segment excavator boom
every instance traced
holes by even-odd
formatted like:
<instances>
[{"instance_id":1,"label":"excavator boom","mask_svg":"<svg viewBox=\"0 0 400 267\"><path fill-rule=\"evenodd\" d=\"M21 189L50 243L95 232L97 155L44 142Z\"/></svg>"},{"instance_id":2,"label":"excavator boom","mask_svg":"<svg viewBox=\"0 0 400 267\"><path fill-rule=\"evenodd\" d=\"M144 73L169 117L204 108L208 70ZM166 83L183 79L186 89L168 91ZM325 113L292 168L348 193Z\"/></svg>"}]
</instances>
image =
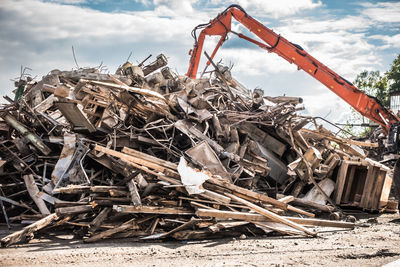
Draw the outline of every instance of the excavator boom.
<instances>
[{"instance_id":1,"label":"excavator boom","mask_svg":"<svg viewBox=\"0 0 400 267\"><path fill-rule=\"evenodd\" d=\"M398 125L399 118L386 108L375 98L364 93L351 83L323 64L309 54L300 46L290 42L286 39L265 26L258 21L247 14L241 6L237 5L232 5L208 23L199 25L193 30L192 34L195 39L195 43L191 53L190 63L188 71L186 75L192 78L196 78L198 68L205 37L208 35L220 36L220 40L209 58L213 59L219 48L227 38L228 33L232 33L243 39L251 42L270 52L274 52L289 62L296 64L298 68L303 70L326 86L364 116L374 121L382 126L384 130L388 133L392 125ZM231 30L231 25L232 17L243 25L263 41L261 42L240 33L237 33ZM196 31L202 29L197 39Z\"/></svg>"}]
</instances>

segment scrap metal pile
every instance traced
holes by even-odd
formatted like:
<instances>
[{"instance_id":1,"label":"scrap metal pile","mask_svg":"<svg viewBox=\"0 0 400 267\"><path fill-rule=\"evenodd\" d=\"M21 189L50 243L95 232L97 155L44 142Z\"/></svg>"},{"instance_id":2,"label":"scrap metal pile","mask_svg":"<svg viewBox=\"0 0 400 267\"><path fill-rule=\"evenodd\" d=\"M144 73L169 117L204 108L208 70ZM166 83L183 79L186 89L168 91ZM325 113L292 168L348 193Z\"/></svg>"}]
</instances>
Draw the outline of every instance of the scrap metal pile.
<instances>
[{"instance_id":1,"label":"scrap metal pile","mask_svg":"<svg viewBox=\"0 0 400 267\"><path fill-rule=\"evenodd\" d=\"M86 242L93 242L101 239L130 237L136 240L159 239L205 239L219 237L279 233L289 235L315 236L319 227L354 228L353 222L323 220L314 218L316 213L338 211L338 205L356 206L368 210L383 210L387 204L391 181L389 169L367 158L360 146L376 146L374 144L342 139L325 129L313 118L297 115L302 99L297 97L266 97L262 90L249 91L232 77L228 68L219 65L200 80L177 75L167 67L166 57L161 53L153 63L134 66L127 62L112 75L101 73L95 68L66 71L53 70L39 82L22 79L16 83L15 100L5 97L10 103L1 107L0 141L0 198L5 222L34 222L23 229L1 239L2 247L28 240L37 231L54 231L58 229L69 229Z\"/></svg>"}]
</instances>

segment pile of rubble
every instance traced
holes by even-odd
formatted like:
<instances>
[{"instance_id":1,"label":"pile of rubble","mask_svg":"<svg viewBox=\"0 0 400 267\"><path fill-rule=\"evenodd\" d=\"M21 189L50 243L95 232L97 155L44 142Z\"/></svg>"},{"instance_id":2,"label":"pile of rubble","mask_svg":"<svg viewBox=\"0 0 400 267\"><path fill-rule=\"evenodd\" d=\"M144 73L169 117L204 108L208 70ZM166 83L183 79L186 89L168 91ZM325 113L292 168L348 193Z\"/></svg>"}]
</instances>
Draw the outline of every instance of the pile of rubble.
<instances>
[{"instance_id":1,"label":"pile of rubble","mask_svg":"<svg viewBox=\"0 0 400 267\"><path fill-rule=\"evenodd\" d=\"M279 233L289 235L315 236L319 227L354 228L354 222L315 219L315 213L341 211L338 205L358 207L373 211L388 209L388 196L391 184L390 169L367 158L361 147L373 147L377 144L342 139L319 125L315 118L297 115L302 99L297 97L266 97L259 88L251 92L232 77L228 68L219 65L198 80L176 75L167 65L167 58L161 53L153 63L134 66L127 62L112 75L101 73L95 68L66 71L53 70L39 82L22 79L16 83L15 99L6 98L10 103L1 107L0 136L0 202L6 222L34 222L23 229L1 239L2 247L25 241L39 230L69 229L86 242L93 242L101 239L129 237L139 240L174 238L179 240Z\"/></svg>"}]
</instances>

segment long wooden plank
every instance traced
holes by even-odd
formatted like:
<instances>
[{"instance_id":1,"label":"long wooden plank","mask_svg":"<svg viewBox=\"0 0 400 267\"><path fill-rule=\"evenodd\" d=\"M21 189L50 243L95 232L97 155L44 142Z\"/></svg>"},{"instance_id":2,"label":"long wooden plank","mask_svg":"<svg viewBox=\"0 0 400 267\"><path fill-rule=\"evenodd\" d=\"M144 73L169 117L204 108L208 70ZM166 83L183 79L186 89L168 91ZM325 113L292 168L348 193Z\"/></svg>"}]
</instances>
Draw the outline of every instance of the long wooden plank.
<instances>
[{"instance_id":1,"label":"long wooden plank","mask_svg":"<svg viewBox=\"0 0 400 267\"><path fill-rule=\"evenodd\" d=\"M212 217L220 219L230 219L241 220L251 222L255 221L262 222L268 222L272 220L262 215L255 213L226 211L205 209L199 208L196 213L198 217ZM355 226L355 224L350 222L333 221L320 219L310 218L304 218L283 216L282 217L293 222L303 225L314 226L329 227L333 227L353 229Z\"/></svg>"},{"instance_id":2,"label":"long wooden plank","mask_svg":"<svg viewBox=\"0 0 400 267\"><path fill-rule=\"evenodd\" d=\"M109 190L119 190L126 191L128 187L124 186L91 186L83 185L85 186L79 185L70 185L66 187L62 187L54 189L53 193L61 194L59 193L66 194L77 194L89 192L96 193L107 193L111 191Z\"/></svg>"},{"instance_id":3,"label":"long wooden plank","mask_svg":"<svg viewBox=\"0 0 400 267\"><path fill-rule=\"evenodd\" d=\"M126 147L125 146L122 150L122 152L128 154L132 156L141 158L148 161L158 164L176 171L178 165L175 163L170 162L165 160L160 159L151 155Z\"/></svg>"},{"instance_id":4,"label":"long wooden plank","mask_svg":"<svg viewBox=\"0 0 400 267\"><path fill-rule=\"evenodd\" d=\"M135 87L131 87L126 85L120 85L112 83L107 82L103 82L94 80L89 80L81 79L82 82L94 84L117 89L124 89L129 91L147 96L155 97L164 101L167 103L167 100L159 93L152 90L139 88Z\"/></svg>"},{"instance_id":5,"label":"long wooden plank","mask_svg":"<svg viewBox=\"0 0 400 267\"><path fill-rule=\"evenodd\" d=\"M274 213L254 204L248 201L238 197L232 194L225 194L230 197L230 198L239 202L247 206L258 213L267 217L274 221L279 222L280 222L293 228L303 232L304 234L312 236L316 236L318 234L314 232L307 229L302 226Z\"/></svg>"},{"instance_id":6,"label":"long wooden plank","mask_svg":"<svg viewBox=\"0 0 400 267\"><path fill-rule=\"evenodd\" d=\"M268 205L264 205L263 207L268 210L275 213L276 214L282 215L286 212L282 209L273 207L271 204L266 204ZM246 195L235 192L233 192L234 195L248 201L253 202L260 202L256 200L254 200L254 198L249 197ZM248 208L247 206L246 208Z\"/></svg>"},{"instance_id":7,"label":"long wooden plank","mask_svg":"<svg viewBox=\"0 0 400 267\"><path fill-rule=\"evenodd\" d=\"M155 163L136 157L120 152L111 149L98 145L96 145L94 149L96 151L102 152L108 155L119 158L125 162L132 162L146 167L165 174L172 177L179 178L179 174L175 171Z\"/></svg>"},{"instance_id":8,"label":"long wooden plank","mask_svg":"<svg viewBox=\"0 0 400 267\"><path fill-rule=\"evenodd\" d=\"M163 214L170 215L168 214L183 215L194 215L193 211L189 209L180 207L171 207L149 206L137 206L137 207L129 205L114 205L113 210L123 213L137 213L158 214Z\"/></svg>"},{"instance_id":9,"label":"long wooden plank","mask_svg":"<svg viewBox=\"0 0 400 267\"><path fill-rule=\"evenodd\" d=\"M226 180L219 179L213 178L209 178L206 182L221 186L230 190L255 199L256 200L262 201L273 205L282 209L287 209L287 203L284 203L279 201L264 194L260 194L256 192L237 186Z\"/></svg>"},{"instance_id":10,"label":"long wooden plank","mask_svg":"<svg viewBox=\"0 0 400 267\"><path fill-rule=\"evenodd\" d=\"M85 213L91 211L93 207L91 206L93 205L81 205L79 206L66 207L58 208L56 210L56 214L61 215L72 215L76 214Z\"/></svg>"},{"instance_id":11,"label":"long wooden plank","mask_svg":"<svg viewBox=\"0 0 400 267\"><path fill-rule=\"evenodd\" d=\"M207 199L212 200L219 202L223 204L229 204L231 201L232 200L228 197L212 191L210 190L205 189L205 192L200 194L198 194Z\"/></svg>"},{"instance_id":12,"label":"long wooden plank","mask_svg":"<svg viewBox=\"0 0 400 267\"><path fill-rule=\"evenodd\" d=\"M187 200L192 201L201 202L205 203L221 205L222 204L229 207L234 207L244 209L242 208L247 208L246 206L237 204L227 203L223 203L216 201L205 200L201 199L185 197L181 196L179 196L179 199Z\"/></svg>"}]
</instances>

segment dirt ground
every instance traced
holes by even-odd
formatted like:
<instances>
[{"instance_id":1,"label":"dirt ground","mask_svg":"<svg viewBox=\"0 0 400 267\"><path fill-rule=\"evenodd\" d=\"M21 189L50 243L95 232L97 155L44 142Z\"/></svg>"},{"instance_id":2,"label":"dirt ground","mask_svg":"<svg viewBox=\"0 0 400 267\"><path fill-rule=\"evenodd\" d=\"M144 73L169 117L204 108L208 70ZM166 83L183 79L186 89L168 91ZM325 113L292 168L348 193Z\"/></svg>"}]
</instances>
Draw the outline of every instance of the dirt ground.
<instances>
[{"instance_id":1,"label":"dirt ground","mask_svg":"<svg viewBox=\"0 0 400 267\"><path fill-rule=\"evenodd\" d=\"M39 239L35 239L26 244L0 249L0 266L48 266L63 265L86 266L90 265L101 266L117 265L122 266L216 266L278 266L305 265L318 266L322 265L331 266L381 266L389 263L389 266L400 266L400 214L384 214L382 215L370 215L357 221L358 226L354 230L342 231L328 231L321 233L319 238L287 237L278 236L257 238L247 237L214 240L181 242L177 241L160 243L134 242L130 239L106 241L93 244L86 244L79 240L75 240L72 236L60 233L50 236L45 234ZM3 227L0 232L1 237L7 234L8 230Z\"/></svg>"}]
</instances>

